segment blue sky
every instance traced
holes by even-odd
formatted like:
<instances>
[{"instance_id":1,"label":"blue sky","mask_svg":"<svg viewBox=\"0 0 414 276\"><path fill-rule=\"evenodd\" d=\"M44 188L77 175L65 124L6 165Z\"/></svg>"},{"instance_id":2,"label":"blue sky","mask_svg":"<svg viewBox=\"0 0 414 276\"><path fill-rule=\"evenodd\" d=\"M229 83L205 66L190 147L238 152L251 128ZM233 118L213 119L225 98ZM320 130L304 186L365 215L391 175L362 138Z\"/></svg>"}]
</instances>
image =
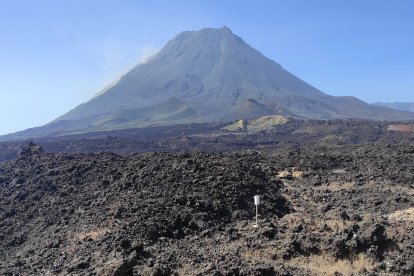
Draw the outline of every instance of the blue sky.
<instances>
[{"instance_id":1,"label":"blue sky","mask_svg":"<svg viewBox=\"0 0 414 276\"><path fill-rule=\"evenodd\" d=\"M255 48L294 74L326 93L333 95L352 95L368 102L381 101L414 101L414 2L409 0L379 1L336 0L244 1L240 0L168 1L84 0L0 0L0 134L7 133L45 124L79 104L88 100L96 93L125 73L145 56L160 48L170 39L183 30L196 30L206 27L221 27L225 25Z\"/></svg>"}]
</instances>

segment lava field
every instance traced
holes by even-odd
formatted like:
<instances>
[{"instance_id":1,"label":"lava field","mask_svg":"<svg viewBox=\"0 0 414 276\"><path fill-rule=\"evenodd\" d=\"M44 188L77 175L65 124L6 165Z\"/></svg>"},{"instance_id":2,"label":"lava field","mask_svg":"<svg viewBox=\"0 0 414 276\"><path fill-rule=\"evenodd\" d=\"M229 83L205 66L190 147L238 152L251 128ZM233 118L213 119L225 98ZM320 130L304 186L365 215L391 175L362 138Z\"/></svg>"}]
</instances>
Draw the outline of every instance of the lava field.
<instances>
[{"instance_id":1,"label":"lava field","mask_svg":"<svg viewBox=\"0 0 414 276\"><path fill-rule=\"evenodd\" d=\"M174 152L145 153L123 156L110 153L43 153L41 147L31 144L22 150L16 160L0 163L0 275L15 275L352 275L414 275L414 162L414 145L410 143L387 144L380 142L368 142L362 145L317 145L300 148L275 149L262 152L257 150L243 150L230 153ZM255 228L255 216L254 195L260 195L259 227Z\"/></svg>"}]
</instances>

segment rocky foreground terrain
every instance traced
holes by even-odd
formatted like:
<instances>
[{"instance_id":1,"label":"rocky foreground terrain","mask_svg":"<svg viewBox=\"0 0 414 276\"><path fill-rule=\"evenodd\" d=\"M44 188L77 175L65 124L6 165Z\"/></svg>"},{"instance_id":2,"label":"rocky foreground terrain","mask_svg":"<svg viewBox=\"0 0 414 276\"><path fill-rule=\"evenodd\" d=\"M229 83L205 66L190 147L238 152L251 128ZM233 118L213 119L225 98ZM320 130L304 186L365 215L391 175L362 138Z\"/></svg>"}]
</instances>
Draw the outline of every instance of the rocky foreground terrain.
<instances>
[{"instance_id":1,"label":"rocky foreground terrain","mask_svg":"<svg viewBox=\"0 0 414 276\"><path fill-rule=\"evenodd\" d=\"M411 135L404 141L385 143L380 139L359 144L325 145L318 143L304 147L242 150L231 153L172 152L146 153L124 156L108 153L43 153L41 148L33 144L23 149L16 160L0 163L0 275L13 275L352 275L414 275L414 144L409 142ZM259 227L255 229L253 195L261 195Z\"/></svg>"}]
</instances>

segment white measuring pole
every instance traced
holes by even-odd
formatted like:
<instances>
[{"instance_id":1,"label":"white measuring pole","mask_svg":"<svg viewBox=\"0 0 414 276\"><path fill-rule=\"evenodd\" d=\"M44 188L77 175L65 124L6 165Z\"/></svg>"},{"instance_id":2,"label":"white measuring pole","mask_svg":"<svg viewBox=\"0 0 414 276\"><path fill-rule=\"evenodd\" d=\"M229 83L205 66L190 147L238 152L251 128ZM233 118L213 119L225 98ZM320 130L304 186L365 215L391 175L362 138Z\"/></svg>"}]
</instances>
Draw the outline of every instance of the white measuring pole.
<instances>
[{"instance_id":1,"label":"white measuring pole","mask_svg":"<svg viewBox=\"0 0 414 276\"><path fill-rule=\"evenodd\" d=\"M259 195L255 195L254 198L254 203L256 207L256 223L255 227L258 227L258 207L260 203L260 197Z\"/></svg>"}]
</instances>

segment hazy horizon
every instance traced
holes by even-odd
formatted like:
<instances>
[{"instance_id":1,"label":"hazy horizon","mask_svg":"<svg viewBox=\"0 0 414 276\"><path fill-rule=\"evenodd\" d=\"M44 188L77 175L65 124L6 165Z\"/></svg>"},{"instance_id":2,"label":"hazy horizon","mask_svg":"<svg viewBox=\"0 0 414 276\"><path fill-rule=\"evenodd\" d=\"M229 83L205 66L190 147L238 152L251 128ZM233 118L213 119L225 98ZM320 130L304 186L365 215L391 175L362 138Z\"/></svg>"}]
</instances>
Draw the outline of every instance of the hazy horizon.
<instances>
[{"instance_id":1,"label":"hazy horizon","mask_svg":"<svg viewBox=\"0 0 414 276\"><path fill-rule=\"evenodd\" d=\"M234 1L177 1L173 3L166 1L154 1L150 3L139 1L89 1L85 3L81 1L62 2L50 1L21 1L4 4L0 14L0 62L0 93L1 99L0 114L3 119L0 128L0 135L42 125L50 121L91 98L134 66L161 48L169 40L182 31L211 27L218 28L225 25L249 44L300 78L324 92L336 96L355 96L367 102L403 102L414 101L414 67L412 50L414 42L412 36L414 21L411 15L414 5L409 1L374 1L333 3L328 1L291 1L287 3L280 1L263 1L259 4Z\"/></svg>"}]
</instances>

